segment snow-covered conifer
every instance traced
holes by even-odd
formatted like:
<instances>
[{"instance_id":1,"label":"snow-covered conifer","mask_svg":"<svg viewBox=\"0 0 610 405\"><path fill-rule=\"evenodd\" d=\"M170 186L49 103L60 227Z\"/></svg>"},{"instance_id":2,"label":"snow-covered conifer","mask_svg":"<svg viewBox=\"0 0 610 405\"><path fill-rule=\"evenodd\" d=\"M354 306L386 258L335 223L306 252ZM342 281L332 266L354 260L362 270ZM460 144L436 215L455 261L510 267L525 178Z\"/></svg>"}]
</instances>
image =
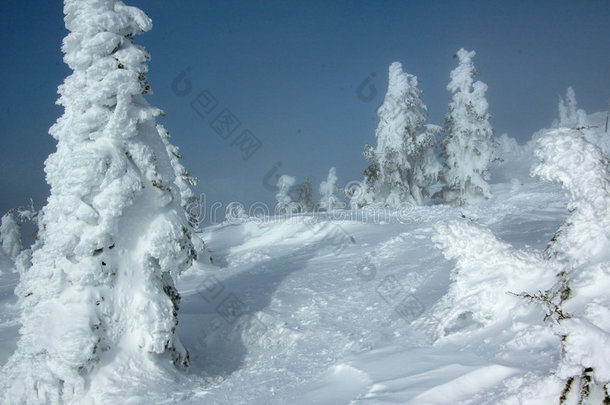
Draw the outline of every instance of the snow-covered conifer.
<instances>
[{"instance_id":1,"label":"snow-covered conifer","mask_svg":"<svg viewBox=\"0 0 610 405\"><path fill-rule=\"evenodd\" d=\"M298 212L298 207L290 195L290 193L296 181L295 178L287 175L283 175L279 177L277 184L278 191L276 195L277 204L276 209L276 214L290 214Z\"/></svg>"},{"instance_id":2,"label":"snow-covered conifer","mask_svg":"<svg viewBox=\"0 0 610 405\"><path fill-rule=\"evenodd\" d=\"M296 201L298 208L298 212L310 212L314 209L313 191L313 187L310 179L306 178L301 184L297 186L295 191L297 195L296 197Z\"/></svg>"},{"instance_id":3,"label":"snow-covered conifer","mask_svg":"<svg viewBox=\"0 0 610 405\"><path fill-rule=\"evenodd\" d=\"M475 55L475 51L467 51L461 48L457 53L459 63L458 67L451 72L451 81L446 88L454 94L446 117L445 130L445 136L443 142L444 169L441 177L444 185L443 192L443 197L448 203L459 205L490 197L490 188L486 181L489 177L489 166L493 159L493 151L492 128L489 122L488 104L485 95L488 85L473 79L477 74L472 59Z\"/></svg>"},{"instance_id":4,"label":"snow-covered conifer","mask_svg":"<svg viewBox=\"0 0 610 405\"><path fill-rule=\"evenodd\" d=\"M565 99L560 97L558 108L559 115L559 119L555 121L553 127L558 128L562 127L565 128L579 128L587 125L587 115L585 111L577 108L577 103L575 93L572 87L568 87L566 93Z\"/></svg>"},{"instance_id":5,"label":"snow-covered conifer","mask_svg":"<svg viewBox=\"0 0 610 405\"><path fill-rule=\"evenodd\" d=\"M352 207L360 207L371 204L395 207L422 203L423 197L427 195L430 177L422 173L432 173L425 165L434 163L429 160L428 150L433 147L435 140L434 133L424 126L426 119L426 107L420 99L421 90L417 87L418 83L416 76L403 72L400 62L395 62L390 65L388 90L383 103L377 112L380 120L376 131L377 143L376 149L367 145L363 155L371 163L364 173L364 180L361 189L354 194L351 203Z\"/></svg>"},{"instance_id":6,"label":"snow-covered conifer","mask_svg":"<svg viewBox=\"0 0 610 405\"><path fill-rule=\"evenodd\" d=\"M342 208L342 204L336 195L338 189L337 184L338 178L336 174L336 168L332 166L329 170L326 181L321 182L319 186L320 200L318 204L318 208L322 211L331 211L337 208Z\"/></svg>"},{"instance_id":7,"label":"snow-covered conifer","mask_svg":"<svg viewBox=\"0 0 610 405\"><path fill-rule=\"evenodd\" d=\"M154 121L161 111L149 105L142 95L151 92L146 79L148 52L133 43L133 36L151 29L152 23L145 13L118 0L64 0L65 25L69 32L63 43L64 59L73 72L59 88L59 103L65 111L49 131L57 141L57 150L46 160L45 169L52 192L39 217L39 239L32 253L31 268L21 272L21 280L16 290L22 311L21 337L17 349L4 369L11 388L5 391L4 403L65 403L76 400L90 388L92 373L100 363L123 368L121 373L137 372L139 362L164 356L178 365L188 365L188 356L175 334L180 297L175 286L177 276L188 267L195 255L180 197L189 193L177 185L176 171L168 154L168 143Z\"/></svg>"}]
</instances>

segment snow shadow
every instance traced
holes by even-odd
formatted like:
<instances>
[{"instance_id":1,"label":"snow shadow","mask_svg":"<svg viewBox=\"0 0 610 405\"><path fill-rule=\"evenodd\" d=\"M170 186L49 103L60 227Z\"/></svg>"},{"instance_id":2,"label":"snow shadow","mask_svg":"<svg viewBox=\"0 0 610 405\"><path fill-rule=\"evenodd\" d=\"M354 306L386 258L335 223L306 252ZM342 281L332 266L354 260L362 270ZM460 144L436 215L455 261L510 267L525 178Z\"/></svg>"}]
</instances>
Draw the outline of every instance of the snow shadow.
<instances>
[{"instance_id":1,"label":"snow shadow","mask_svg":"<svg viewBox=\"0 0 610 405\"><path fill-rule=\"evenodd\" d=\"M232 269L218 268L217 272L211 272L195 279L197 284L192 286L197 289L183 294L179 317L180 323L177 330L178 335L190 353L190 372L208 377L224 379L242 367L250 350L264 344L264 339L268 338L277 321L271 316L266 316L263 320L259 314L268 307L276 290L284 279L305 267L308 261L320 248L315 244L289 251L284 255L243 267L237 273L225 278L223 273ZM218 254L219 262L226 262Z\"/></svg>"}]
</instances>

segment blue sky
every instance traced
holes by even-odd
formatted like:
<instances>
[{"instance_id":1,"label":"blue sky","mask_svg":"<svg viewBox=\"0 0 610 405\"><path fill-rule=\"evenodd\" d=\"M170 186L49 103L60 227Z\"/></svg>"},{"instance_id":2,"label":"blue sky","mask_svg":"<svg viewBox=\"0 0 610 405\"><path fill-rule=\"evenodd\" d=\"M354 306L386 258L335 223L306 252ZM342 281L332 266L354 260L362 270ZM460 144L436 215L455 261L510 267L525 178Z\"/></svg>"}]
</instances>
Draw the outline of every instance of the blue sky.
<instances>
[{"instance_id":1,"label":"blue sky","mask_svg":"<svg viewBox=\"0 0 610 405\"><path fill-rule=\"evenodd\" d=\"M589 112L605 110L610 96L610 1L562 1L263 1L139 0L126 3L142 8L154 21L154 29L134 40L148 49L152 56L148 78L155 93L148 100L168 113L161 120L185 156L184 164L201 180L196 192L206 194L208 204L241 200L247 206L256 201L273 203L273 193L264 183L265 176L273 182L275 173L290 174L301 180L309 176L317 188L331 166L336 166L340 185L360 178L366 163L361 154L364 143L375 143L376 111L386 90L388 65L394 61L402 61L404 69L418 77L424 103L428 105L430 123L442 124L450 96L445 88L456 62L452 56L461 47L476 51L475 63L489 89L487 94L496 136L506 132L524 143L535 130L549 125L556 115L558 97L571 85L575 90L580 107ZM65 34L61 2L4 0L0 6L0 39L2 46L0 109L0 212L33 199L41 207L48 193L43 171L44 158L55 149L47 130L62 112L55 104L57 87L70 72L61 60L60 43ZM217 134L212 125L221 112L239 121L234 133ZM246 160L240 146L244 131L260 140L261 147ZM202 100L213 100L205 112L201 106Z\"/></svg>"}]
</instances>

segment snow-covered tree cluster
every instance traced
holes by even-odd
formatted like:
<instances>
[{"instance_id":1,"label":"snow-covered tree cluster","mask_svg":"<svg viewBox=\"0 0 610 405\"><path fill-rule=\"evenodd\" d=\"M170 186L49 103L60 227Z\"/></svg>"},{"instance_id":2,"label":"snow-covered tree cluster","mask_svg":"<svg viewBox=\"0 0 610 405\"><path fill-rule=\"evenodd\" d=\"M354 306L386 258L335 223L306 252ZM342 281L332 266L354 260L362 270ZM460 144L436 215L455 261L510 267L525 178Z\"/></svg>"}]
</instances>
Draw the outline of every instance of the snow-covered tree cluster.
<instances>
[{"instance_id":1,"label":"snow-covered tree cluster","mask_svg":"<svg viewBox=\"0 0 610 405\"><path fill-rule=\"evenodd\" d=\"M408 230L395 223L399 234L378 244L379 253L370 251L354 273L364 282L380 277L371 299L391 304L395 310L385 323L408 318L410 330L424 311L439 321L435 327L446 339L487 329L500 335L505 347L552 342L556 347L556 368L545 379L559 404L610 403L610 194L610 139L578 105L572 87L560 101L558 119L523 148L506 135L494 141L486 97L487 85L477 79L473 51L459 49L447 89L452 94L443 127L429 123L416 76L404 71L400 62L389 65L387 94L377 112L376 146L366 145L363 156L369 161L358 188L341 189L334 166L316 189L308 177L298 185L295 177L278 175L275 214L323 218L320 225L308 220L271 238L254 225L242 234L260 238L254 250L232 261L252 246L228 252L226 262L245 268L248 260L273 260L283 278L299 270L293 259L319 264L332 255L315 256L316 243L335 248L331 266L354 258L340 255L344 245L357 243L350 233L354 228L368 245L379 235L350 221L347 232L330 214L347 206L339 196L344 191L353 210L369 207L399 210L432 203L446 203L437 210L421 209L424 227ZM169 132L156 121L164 112L150 105L143 96L152 92L146 77L149 53L134 43L134 37L153 28L146 13L119 0L64 0L65 25L69 32L62 44L65 62L72 72L58 89L64 113L49 130L58 147L44 163L51 196L39 213L32 208L10 210L0 220L0 274L20 281L15 290L21 326L16 349L0 372L0 401L4 404L43 404L96 403L86 397L106 388L102 382L127 375L138 383L140 370L155 371L154 376L176 376L173 372L190 366L189 354L176 333L181 299L177 278L189 268L194 280L200 268L192 265L207 249L193 230L198 218L189 215L190 207L200 203L191 188L197 181L182 164L180 150L171 143ZM521 163L535 155L538 162L531 170L532 177L560 184L569 196L569 217L559 228L545 250L519 249L495 236L491 229L452 207L482 202L471 211L479 210L491 196L490 167L496 156L515 154ZM214 298L199 290L202 299L214 309L231 344L259 342L253 359L264 357L264 349L283 350L275 340L288 339L287 351L324 338L265 313L266 305L282 306L280 296L263 297L251 308L235 297L239 286L232 277L214 284ZM401 283L405 280L424 286L425 271L404 273L394 251L412 234L419 244L409 254L428 243L430 252L438 247L452 264L445 294L426 308ZM369 332L364 330L334 335L348 354L356 356L378 334L386 342L391 334ZM361 398L380 394L374 375L336 362L331 382L362 377L369 390L356 393ZM227 235L248 222L248 213L240 202L226 207ZM261 252L270 239L280 246L285 238L308 247L304 254ZM21 226L28 220L36 223L37 235L32 247L24 249ZM264 295L265 284L280 287L269 267L262 287L249 285L245 296ZM368 302L340 296L344 309L356 301ZM396 329L391 339L416 335ZM207 340L223 340L198 334L200 347ZM338 273L337 279L354 280L353 274ZM189 400L208 393L201 391L183 396ZM448 367L448 374L471 366ZM365 298L366 288L353 289ZM413 263L431 263L428 257ZM305 321L313 325L318 314ZM473 374L458 382L474 380Z\"/></svg>"},{"instance_id":2,"label":"snow-covered tree cluster","mask_svg":"<svg viewBox=\"0 0 610 405\"><path fill-rule=\"evenodd\" d=\"M559 106L558 105L559 115L558 119L553 123L553 127L560 128L560 127L567 128L577 128L587 126L587 119L585 111L578 108L575 93L572 87L568 87L565 98L560 97Z\"/></svg>"},{"instance_id":3,"label":"snow-covered tree cluster","mask_svg":"<svg viewBox=\"0 0 610 405\"><path fill-rule=\"evenodd\" d=\"M28 268L20 268L20 282L16 290L22 314L19 346L2 371L8 385L1 390L4 404L68 403L88 391L94 370L101 363L130 363L130 370L137 370L137 364L154 356L167 359L179 366L188 365L188 355L175 334L180 297L175 286L177 276L190 265L195 256L189 226L181 205L191 197L189 176L177 162L178 152L169 142L166 131L154 121L163 112L149 105L143 96L151 91L146 78L148 54L145 49L133 43L133 37L151 29L151 20L140 10L117 0L65 0L65 23L69 33L63 43L64 60L73 72L59 88L59 103L65 111L49 131L57 141L57 150L46 161L45 170L52 193L39 218L40 229ZM7 232L6 241L12 253L16 247Z\"/></svg>"},{"instance_id":4,"label":"snow-covered tree cluster","mask_svg":"<svg viewBox=\"0 0 610 405\"><path fill-rule=\"evenodd\" d=\"M447 88L453 94L444 128L426 123L426 107L421 100L416 77L403 71L401 63L397 62L390 65L388 90L382 105L378 110L379 124L376 132L377 142L376 148L366 145L364 156L371 163L364 172L363 184L352 198L351 205L356 208L372 205L391 207L400 207L422 204L439 178L442 183L441 195L446 203L460 205L489 197L488 173L493 157L492 129L489 120L488 106L485 96L487 85L474 79L477 74L472 59L476 53L460 49L456 55L459 61L458 67L451 72L451 80ZM442 133L442 139L439 146L438 138ZM435 153L441 147L440 157Z\"/></svg>"},{"instance_id":5,"label":"snow-covered tree cluster","mask_svg":"<svg viewBox=\"0 0 610 405\"><path fill-rule=\"evenodd\" d=\"M301 183L297 185L295 177L283 175L278 178L277 187L275 212L282 215L287 214L306 213L310 212L331 211L344 208L345 204L341 201L337 195L339 188L337 184L338 178L335 167L330 167L326 181L321 182L319 186L319 199L316 204L311 180L307 178Z\"/></svg>"}]
</instances>

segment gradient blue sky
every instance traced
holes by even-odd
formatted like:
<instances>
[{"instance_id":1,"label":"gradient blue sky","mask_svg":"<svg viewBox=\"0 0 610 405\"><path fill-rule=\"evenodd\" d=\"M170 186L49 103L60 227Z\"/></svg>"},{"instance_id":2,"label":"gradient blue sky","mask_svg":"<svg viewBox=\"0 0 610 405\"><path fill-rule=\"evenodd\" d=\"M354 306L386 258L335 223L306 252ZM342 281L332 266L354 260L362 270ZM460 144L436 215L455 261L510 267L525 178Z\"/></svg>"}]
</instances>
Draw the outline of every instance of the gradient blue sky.
<instances>
[{"instance_id":1,"label":"gradient blue sky","mask_svg":"<svg viewBox=\"0 0 610 405\"><path fill-rule=\"evenodd\" d=\"M385 93L389 63L400 60L405 70L418 76L424 102L429 108L429 123L442 124L450 96L445 88L456 62L452 57L460 47L476 51L475 63L489 89L487 94L496 136L506 132L523 143L538 129L549 125L556 115L558 97L571 85L575 90L580 107L589 112L605 110L610 96L610 1L550 1L263 1L139 0L126 3L142 8L154 20L154 30L134 39L151 51L149 80L155 93L148 100L168 114L161 119L186 157L183 163L201 180L196 192L207 195L208 207L213 201L274 202L273 192L264 187L263 178L277 162L283 162L278 172L296 176L298 181L309 175L315 186L325 179L329 166L336 166L340 184L359 179L366 163L361 154L364 143L373 143L377 123L375 112ZM0 79L0 213L33 197L37 206L43 205L48 192L43 173L44 158L54 150L54 142L47 131L62 111L55 103L56 89L70 70L63 64L60 43L66 34L60 1L3 0L0 4L0 41L2 48ZM228 140L220 138L210 126L215 116L226 107L242 124ZM246 128L262 142L261 148L246 161L233 141ZM191 107L191 101L205 89L219 102L209 116L200 117ZM191 86L190 94L180 95L171 89L176 76L187 71ZM357 89L368 77L376 92L369 101L358 97Z\"/></svg>"}]
</instances>

